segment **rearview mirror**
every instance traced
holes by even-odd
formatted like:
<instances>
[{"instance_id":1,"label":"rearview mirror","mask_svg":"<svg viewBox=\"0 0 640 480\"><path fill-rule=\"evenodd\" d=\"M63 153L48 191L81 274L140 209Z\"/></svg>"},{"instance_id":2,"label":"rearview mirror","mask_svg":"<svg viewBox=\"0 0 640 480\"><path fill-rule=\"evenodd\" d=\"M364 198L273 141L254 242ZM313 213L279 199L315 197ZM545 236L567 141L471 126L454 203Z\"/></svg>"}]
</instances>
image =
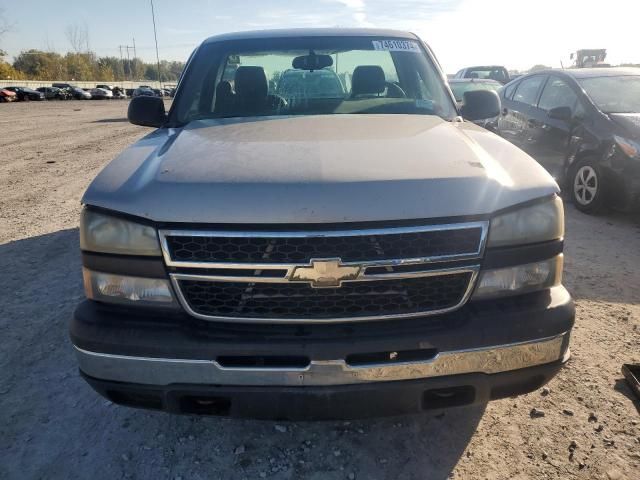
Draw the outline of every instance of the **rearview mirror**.
<instances>
[{"instance_id":1,"label":"rearview mirror","mask_svg":"<svg viewBox=\"0 0 640 480\"><path fill-rule=\"evenodd\" d=\"M319 70L323 68L329 67L333 65L333 58L329 55L318 55L311 53L312 54L301 56L295 57L292 62L292 66L294 69L314 71L315 70Z\"/></svg>"},{"instance_id":2,"label":"rearview mirror","mask_svg":"<svg viewBox=\"0 0 640 480\"><path fill-rule=\"evenodd\" d=\"M499 115L501 107L500 99L496 91L484 90L469 91L464 93L464 104L461 111L463 118L472 121L487 119L495 117Z\"/></svg>"},{"instance_id":3,"label":"rearview mirror","mask_svg":"<svg viewBox=\"0 0 640 480\"><path fill-rule=\"evenodd\" d=\"M571 108L566 106L557 107L549 110L548 115L549 118L563 121L567 121L567 122L571 120L573 116Z\"/></svg>"},{"instance_id":4,"label":"rearview mirror","mask_svg":"<svg viewBox=\"0 0 640 480\"><path fill-rule=\"evenodd\" d=\"M166 114L163 99L159 97L143 96L132 98L128 108L128 119L132 124L158 128L164 125L166 121Z\"/></svg>"}]
</instances>

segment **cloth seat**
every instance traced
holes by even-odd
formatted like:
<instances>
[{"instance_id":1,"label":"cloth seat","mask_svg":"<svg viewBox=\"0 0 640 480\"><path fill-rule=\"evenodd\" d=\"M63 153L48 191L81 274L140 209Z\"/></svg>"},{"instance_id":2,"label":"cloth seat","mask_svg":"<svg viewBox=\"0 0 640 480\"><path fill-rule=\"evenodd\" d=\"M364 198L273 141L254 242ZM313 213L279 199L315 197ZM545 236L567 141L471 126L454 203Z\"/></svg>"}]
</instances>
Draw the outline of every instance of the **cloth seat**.
<instances>
[{"instance_id":1,"label":"cloth seat","mask_svg":"<svg viewBox=\"0 0 640 480\"><path fill-rule=\"evenodd\" d=\"M386 87L386 79L382 67L375 65L365 65L354 68L352 79L352 92L351 97L355 98L359 96L376 96L385 91Z\"/></svg>"}]
</instances>

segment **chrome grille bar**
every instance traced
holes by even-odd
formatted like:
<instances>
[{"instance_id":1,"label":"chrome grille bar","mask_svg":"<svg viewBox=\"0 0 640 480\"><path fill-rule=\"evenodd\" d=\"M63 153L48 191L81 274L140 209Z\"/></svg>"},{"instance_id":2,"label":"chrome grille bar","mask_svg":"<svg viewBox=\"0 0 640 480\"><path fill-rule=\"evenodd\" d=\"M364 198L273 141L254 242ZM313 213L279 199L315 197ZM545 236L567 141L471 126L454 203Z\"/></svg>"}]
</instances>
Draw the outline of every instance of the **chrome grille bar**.
<instances>
[{"instance_id":1,"label":"chrome grille bar","mask_svg":"<svg viewBox=\"0 0 640 480\"><path fill-rule=\"evenodd\" d=\"M265 262L252 262L248 263L236 262L186 261L176 260L172 258L168 242L168 237L203 237L226 238L271 238L275 239L298 238L328 238L409 234L418 233L450 231L472 229L481 229L480 240L476 249L451 255L443 255L386 260L385 262L420 263L433 263L481 258L485 248L488 232L488 221L483 221L461 223L407 227L396 227L343 230L305 231L292 230L288 231L268 231L252 230L248 231L204 230L186 230L164 229L159 230L160 243L166 266L180 268L197 268L262 269L285 268L302 265L300 263L287 265L280 263L268 262L269 246L263 255ZM368 263L373 267L376 262L364 262L352 262L359 264Z\"/></svg>"},{"instance_id":2,"label":"chrome grille bar","mask_svg":"<svg viewBox=\"0 0 640 480\"><path fill-rule=\"evenodd\" d=\"M159 234L162 251L176 296L183 307L190 315L205 320L257 323L327 323L382 320L417 317L446 313L459 308L466 303L474 288L480 269L479 264L484 252L488 231L488 221L449 224L367 229L310 231L263 231L259 230L237 231L188 230L162 229ZM253 285L268 284L307 283L294 277L295 269L311 267L314 262L324 262L328 260L339 261L340 268L357 267L357 274L341 281L345 283L393 280L398 281L461 274L469 274L469 281L457 305L423 311L395 313L381 315L341 316L326 318L281 318L266 313L264 317L222 316L199 313L193 308L181 287L181 281L247 283L247 294L241 301L249 301L253 294ZM309 258L302 262L289 262L283 263L269 262L270 253L273 247L273 242L263 242L264 251L259 256L260 262L198 261L183 261L174 259L168 242L168 237L199 237L251 239L324 238L328 239L342 237L371 236L371 241L377 243L375 238L384 235L399 235L420 232L445 232L466 229L480 229L480 239L472 251L463 251L452 254L409 258L394 258L378 260L341 262L339 250L333 259L319 258ZM310 288L340 288L341 284L327 287L308 284ZM378 243L375 251L380 255L384 254ZM412 299L405 295L407 304L412 305ZM456 262L452 266L445 262ZM403 266L401 271L393 270Z\"/></svg>"}]
</instances>

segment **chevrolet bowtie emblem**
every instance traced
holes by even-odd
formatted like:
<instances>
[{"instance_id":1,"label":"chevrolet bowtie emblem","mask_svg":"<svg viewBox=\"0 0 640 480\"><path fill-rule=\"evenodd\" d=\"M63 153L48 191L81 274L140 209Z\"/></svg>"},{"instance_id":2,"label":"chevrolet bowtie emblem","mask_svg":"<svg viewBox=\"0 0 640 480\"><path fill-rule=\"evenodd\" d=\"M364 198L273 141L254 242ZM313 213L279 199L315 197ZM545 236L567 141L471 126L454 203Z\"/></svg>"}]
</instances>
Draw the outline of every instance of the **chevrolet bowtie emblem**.
<instances>
[{"instance_id":1,"label":"chevrolet bowtie emblem","mask_svg":"<svg viewBox=\"0 0 640 480\"><path fill-rule=\"evenodd\" d=\"M343 281L356 279L359 276L362 266L352 266L342 265L341 259L325 259L321 260L311 260L311 266L296 266L288 279L293 282L309 282L313 288L341 287Z\"/></svg>"}]
</instances>

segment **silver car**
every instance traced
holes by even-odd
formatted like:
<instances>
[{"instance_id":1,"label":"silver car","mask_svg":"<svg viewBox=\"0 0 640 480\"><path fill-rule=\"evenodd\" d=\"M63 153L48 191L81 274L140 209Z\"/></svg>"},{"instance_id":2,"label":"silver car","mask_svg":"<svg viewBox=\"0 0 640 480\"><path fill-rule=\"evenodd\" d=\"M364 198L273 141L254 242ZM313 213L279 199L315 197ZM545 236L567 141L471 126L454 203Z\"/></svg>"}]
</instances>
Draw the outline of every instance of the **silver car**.
<instances>
[{"instance_id":1,"label":"silver car","mask_svg":"<svg viewBox=\"0 0 640 480\"><path fill-rule=\"evenodd\" d=\"M112 99L113 97L113 92L110 90L103 88L96 88L98 87L91 89L90 92L92 99L98 99L102 100L107 99Z\"/></svg>"}]
</instances>

